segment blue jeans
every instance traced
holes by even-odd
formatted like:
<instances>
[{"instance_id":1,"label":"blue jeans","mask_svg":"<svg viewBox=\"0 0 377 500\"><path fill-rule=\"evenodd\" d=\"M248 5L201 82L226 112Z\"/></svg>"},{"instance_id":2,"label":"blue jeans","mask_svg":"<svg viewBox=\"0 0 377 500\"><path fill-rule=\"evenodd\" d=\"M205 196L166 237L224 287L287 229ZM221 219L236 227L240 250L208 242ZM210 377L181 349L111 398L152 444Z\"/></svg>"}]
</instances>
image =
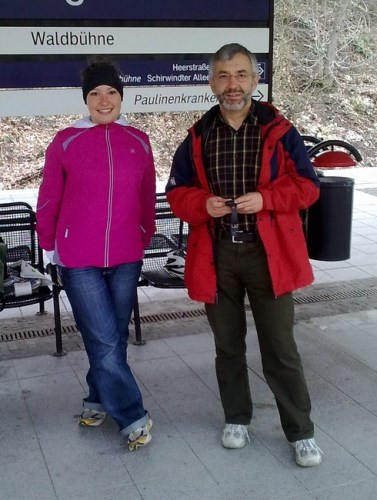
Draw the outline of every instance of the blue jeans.
<instances>
[{"instance_id":1,"label":"blue jeans","mask_svg":"<svg viewBox=\"0 0 377 500\"><path fill-rule=\"evenodd\" d=\"M89 387L89 396L84 399L83 406L101 411L105 410L117 422L121 433L127 435L145 424L147 420L140 391L128 364L125 353L128 337L128 325L131 317L142 261L138 261L107 268L68 268L58 266L65 291L71 304L74 317L83 339L90 366L86 379Z\"/></svg>"}]
</instances>

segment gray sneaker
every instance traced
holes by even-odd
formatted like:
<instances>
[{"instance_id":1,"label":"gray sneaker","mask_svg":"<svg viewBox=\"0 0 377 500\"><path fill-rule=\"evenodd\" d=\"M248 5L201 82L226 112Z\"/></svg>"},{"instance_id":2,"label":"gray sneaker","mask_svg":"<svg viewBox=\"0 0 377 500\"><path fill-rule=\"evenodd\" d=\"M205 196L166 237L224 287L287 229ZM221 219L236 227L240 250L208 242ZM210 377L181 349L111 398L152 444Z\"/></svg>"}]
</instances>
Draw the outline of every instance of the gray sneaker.
<instances>
[{"instance_id":1,"label":"gray sneaker","mask_svg":"<svg viewBox=\"0 0 377 500\"><path fill-rule=\"evenodd\" d=\"M309 439L305 439L290 443L295 450L295 459L297 464L302 467L308 467L317 466L321 464L322 460L322 456L323 452L316 444L314 438Z\"/></svg>"},{"instance_id":2,"label":"gray sneaker","mask_svg":"<svg viewBox=\"0 0 377 500\"><path fill-rule=\"evenodd\" d=\"M246 441L250 442L248 431L246 425L236 424L226 424L223 432L222 439L222 443L225 448L234 449L241 448L246 445Z\"/></svg>"},{"instance_id":3,"label":"gray sneaker","mask_svg":"<svg viewBox=\"0 0 377 500\"><path fill-rule=\"evenodd\" d=\"M132 451L136 450L141 447L145 446L150 443L152 437L150 431L153 425L152 419L148 416L146 424L132 432L129 436L127 445L129 450Z\"/></svg>"},{"instance_id":4,"label":"gray sneaker","mask_svg":"<svg viewBox=\"0 0 377 500\"><path fill-rule=\"evenodd\" d=\"M105 421L106 417L106 412L94 410L92 409L84 409L78 421L79 425L84 426L95 427L99 426Z\"/></svg>"}]
</instances>

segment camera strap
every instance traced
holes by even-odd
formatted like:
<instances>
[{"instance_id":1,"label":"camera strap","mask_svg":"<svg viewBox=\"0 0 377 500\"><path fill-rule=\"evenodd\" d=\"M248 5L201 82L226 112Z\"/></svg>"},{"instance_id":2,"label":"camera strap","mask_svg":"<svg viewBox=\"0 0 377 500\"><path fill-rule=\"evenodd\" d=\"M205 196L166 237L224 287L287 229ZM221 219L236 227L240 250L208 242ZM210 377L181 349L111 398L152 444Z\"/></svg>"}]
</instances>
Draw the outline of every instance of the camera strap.
<instances>
[{"instance_id":1,"label":"camera strap","mask_svg":"<svg viewBox=\"0 0 377 500\"><path fill-rule=\"evenodd\" d=\"M233 203L231 207L230 222L231 234L233 243L234 242L239 242L235 239L236 237L238 233L239 235L239 223L236 203Z\"/></svg>"}]
</instances>

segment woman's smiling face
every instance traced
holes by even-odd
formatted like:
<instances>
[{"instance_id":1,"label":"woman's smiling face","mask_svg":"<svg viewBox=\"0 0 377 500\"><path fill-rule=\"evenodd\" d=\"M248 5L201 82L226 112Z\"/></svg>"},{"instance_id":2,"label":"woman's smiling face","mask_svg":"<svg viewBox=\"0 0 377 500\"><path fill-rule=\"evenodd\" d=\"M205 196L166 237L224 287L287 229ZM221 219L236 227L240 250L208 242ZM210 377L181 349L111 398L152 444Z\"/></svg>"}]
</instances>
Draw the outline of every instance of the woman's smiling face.
<instances>
[{"instance_id":1,"label":"woman's smiling face","mask_svg":"<svg viewBox=\"0 0 377 500\"><path fill-rule=\"evenodd\" d=\"M86 102L92 122L98 124L108 124L114 122L119 118L121 106L121 96L115 88L107 85L99 85L93 89L88 93Z\"/></svg>"}]
</instances>

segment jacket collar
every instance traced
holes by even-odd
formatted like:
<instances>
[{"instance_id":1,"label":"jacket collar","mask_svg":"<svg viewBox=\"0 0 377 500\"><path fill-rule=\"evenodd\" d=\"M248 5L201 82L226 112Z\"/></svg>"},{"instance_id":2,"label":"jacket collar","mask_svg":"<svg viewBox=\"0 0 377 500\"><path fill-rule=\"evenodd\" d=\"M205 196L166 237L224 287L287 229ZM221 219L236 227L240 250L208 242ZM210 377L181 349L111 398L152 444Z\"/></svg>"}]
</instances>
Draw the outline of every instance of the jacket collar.
<instances>
[{"instance_id":1,"label":"jacket collar","mask_svg":"<svg viewBox=\"0 0 377 500\"><path fill-rule=\"evenodd\" d=\"M72 126L75 128L90 128L94 127L99 124L97 124L93 123L90 118L90 116L85 116L87 117L82 118L75 122ZM126 126L129 125L129 124L125 116L126 115L121 114L118 119L114 122L111 123L116 123L120 125Z\"/></svg>"},{"instance_id":2,"label":"jacket collar","mask_svg":"<svg viewBox=\"0 0 377 500\"><path fill-rule=\"evenodd\" d=\"M253 99L252 100L256 114L259 122L263 127L273 122L279 115L278 110L272 105L268 103L264 102L260 102ZM220 109L219 105L215 105L200 118L193 126L196 135L202 135L206 132L216 116L220 113Z\"/></svg>"}]
</instances>

